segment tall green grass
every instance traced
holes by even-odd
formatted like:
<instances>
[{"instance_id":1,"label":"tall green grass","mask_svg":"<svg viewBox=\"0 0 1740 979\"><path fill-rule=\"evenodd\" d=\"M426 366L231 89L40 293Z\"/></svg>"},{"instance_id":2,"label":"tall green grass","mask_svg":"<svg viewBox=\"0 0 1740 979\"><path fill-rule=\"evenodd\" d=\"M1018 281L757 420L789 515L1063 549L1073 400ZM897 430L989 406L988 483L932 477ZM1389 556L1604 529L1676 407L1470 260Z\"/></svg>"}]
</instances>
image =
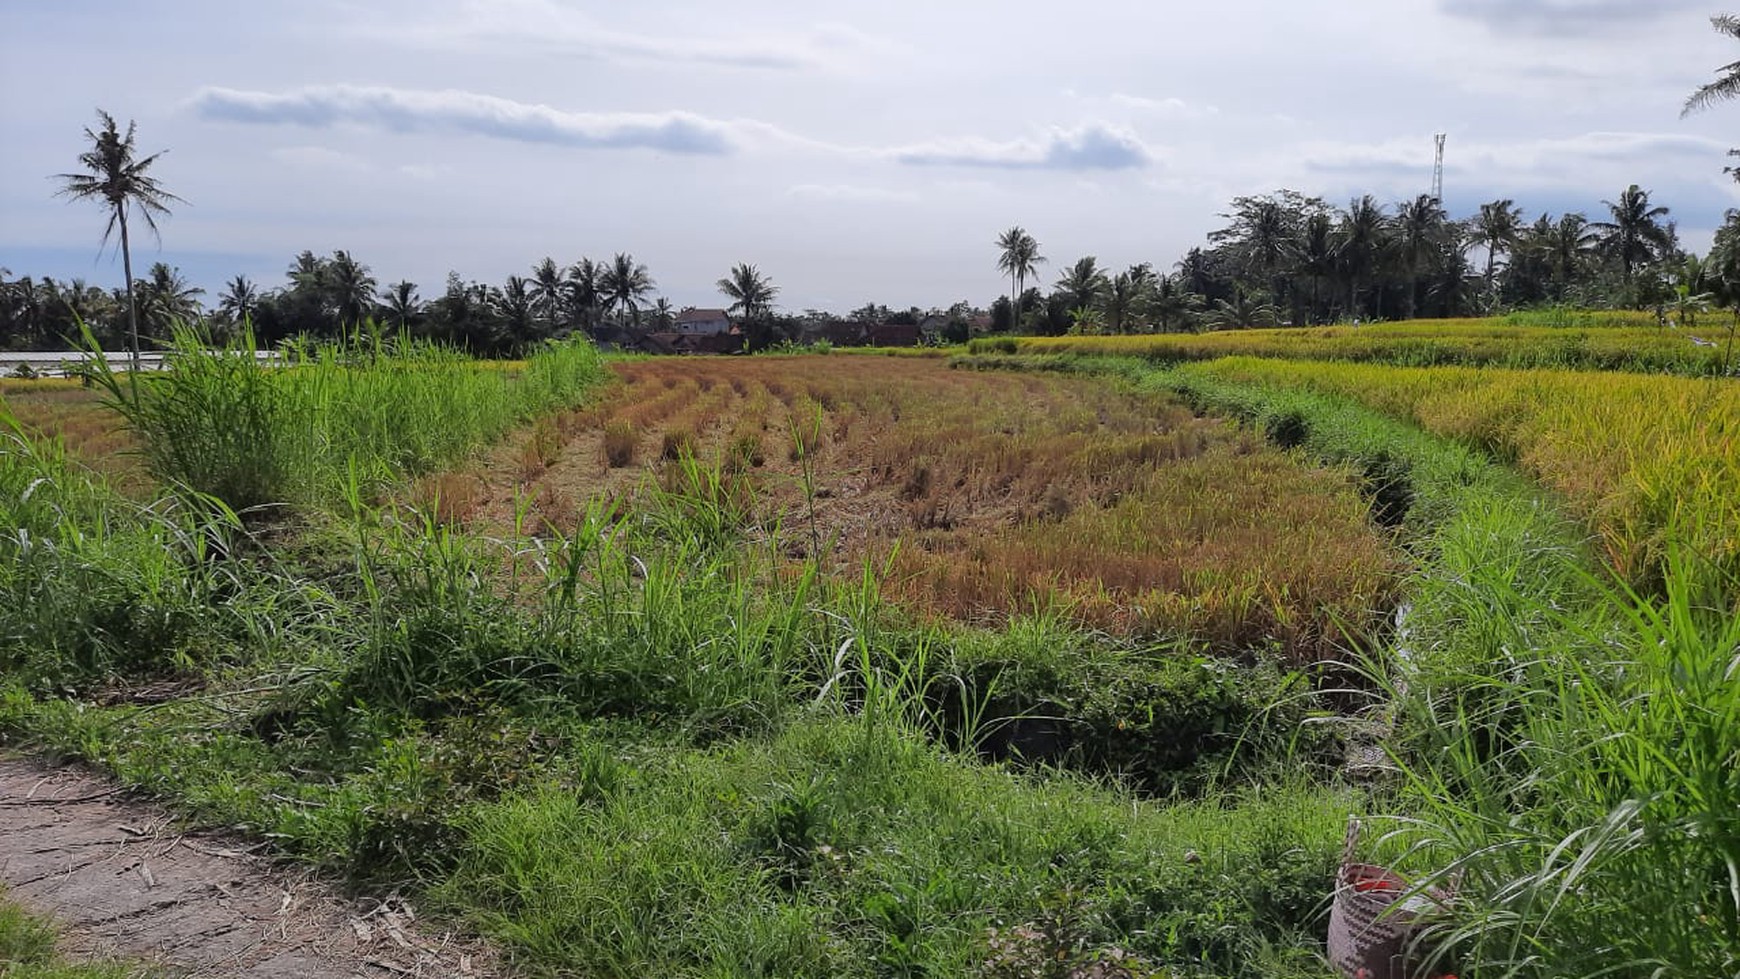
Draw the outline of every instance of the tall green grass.
<instances>
[{"instance_id":1,"label":"tall green grass","mask_svg":"<svg viewBox=\"0 0 1740 979\"><path fill-rule=\"evenodd\" d=\"M241 525L234 513L213 497L191 494L141 505L112 491L99 478L69 461L59 442L33 439L0 407L0 583L0 668L28 683L50 690L125 673L162 673L211 663L230 652L233 641L257 625L247 610L271 585L266 574L239 575L221 557L241 544Z\"/></svg>"},{"instance_id":2,"label":"tall green grass","mask_svg":"<svg viewBox=\"0 0 1740 979\"><path fill-rule=\"evenodd\" d=\"M0 888L0 975L10 979L142 979L155 974L143 966L105 960L77 960L59 953L56 947L58 935L52 924L33 914L6 896L4 888Z\"/></svg>"},{"instance_id":3,"label":"tall green grass","mask_svg":"<svg viewBox=\"0 0 1740 979\"><path fill-rule=\"evenodd\" d=\"M1546 609L1532 602L1533 624L1495 623L1487 668L1446 676L1417 672L1389 690L1408 738L1396 755L1406 775L1403 816L1387 822L1389 847L1414 870L1460 881L1459 913L1434 936L1465 976L1729 976L1740 970L1740 624L1696 584L1706 577L1680 552L1668 570L1666 595L1651 599L1615 589L1593 605Z\"/></svg>"},{"instance_id":4,"label":"tall green grass","mask_svg":"<svg viewBox=\"0 0 1740 979\"><path fill-rule=\"evenodd\" d=\"M335 507L348 483L360 480L373 490L452 462L537 413L575 404L606 376L596 349L583 340L545 346L536 351L517 375L484 366L457 352L411 338L362 340L287 351L279 361L261 360L249 335L227 348L210 348L194 330L177 330L162 375L117 374L97 359L96 379L139 435L150 470L162 481L218 497L239 511L275 502Z\"/></svg>"}]
</instances>

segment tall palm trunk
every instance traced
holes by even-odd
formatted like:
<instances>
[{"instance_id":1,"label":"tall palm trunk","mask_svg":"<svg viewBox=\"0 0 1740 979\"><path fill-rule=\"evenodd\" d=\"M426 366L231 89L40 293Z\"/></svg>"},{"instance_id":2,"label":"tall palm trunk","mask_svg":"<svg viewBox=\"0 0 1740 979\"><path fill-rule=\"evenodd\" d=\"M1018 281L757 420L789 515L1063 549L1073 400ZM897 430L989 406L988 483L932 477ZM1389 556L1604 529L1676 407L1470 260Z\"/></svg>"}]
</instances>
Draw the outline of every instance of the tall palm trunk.
<instances>
[{"instance_id":1,"label":"tall palm trunk","mask_svg":"<svg viewBox=\"0 0 1740 979\"><path fill-rule=\"evenodd\" d=\"M140 367L140 346L138 330L136 304L134 292L134 278L131 271L129 234L127 220L127 209L124 203L116 206L117 216L121 234L126 292L128 303L128 314L131 368L136 373Z\"/></svg>"}]
</instances>

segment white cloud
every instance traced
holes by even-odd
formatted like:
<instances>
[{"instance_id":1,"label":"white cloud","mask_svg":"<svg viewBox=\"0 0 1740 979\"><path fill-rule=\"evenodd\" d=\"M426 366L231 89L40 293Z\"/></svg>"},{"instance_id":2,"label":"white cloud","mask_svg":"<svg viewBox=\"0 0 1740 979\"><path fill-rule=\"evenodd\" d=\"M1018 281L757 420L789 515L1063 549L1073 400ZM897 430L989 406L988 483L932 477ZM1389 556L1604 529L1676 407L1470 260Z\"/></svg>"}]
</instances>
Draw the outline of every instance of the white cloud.
<instances>
[{"instance_id":1,"label":"white cloud","mask_svg":"<svg viewBox=\"0 0 1740 979\"><path fill-rule=\"evenodd\" d=\"M316 128L348 124L399 132L456 132L516 141L602 149L640 148L679 154L726 155L738 148L731 123L684 112L646 113L577 113L459 90L434 91L341 85L316 85L278 93L211 87L200 89L190 101L197 115L209 120L262 124L290 124Z\"/></svg>"},{"instance_id":2,"label":"white cloud","mask_svg":"<svg viewBox=\"0 0 1740 979\"><path fill-rule=\"evenodd\" d=\"M1447 151L1447 170L1522 181L1581 173L1596 165L1606 169L1611 165L1641 168L1667 159L1704 158L1720 160L1728 147L1716 140L1688 134L1596 131L1569 136L1506 141L1450 142ZM1431 163L1430 146L1423 135L1368 144L1311 143L1298 148L1305 166L1313 170L1371 172L1428 172Z\"/></svg>"},{"instance_id":3,"label":"white cloud","mask_svg":"<svg viewBox=\"0 0 1740 979\"><path fill-rule=\"evenodd\" d=\"M1071 171L1132 169L1146 167L1154 161L1155 154L1134 132L1102 122L1091 122L1073 130L1053 129L1040 139L1023 139L1001 142L977 138L929 143L894 149L891 153L899 163L918 166L948 166L1022 170L1050 170Z\"/></svg>"}]
</instances>

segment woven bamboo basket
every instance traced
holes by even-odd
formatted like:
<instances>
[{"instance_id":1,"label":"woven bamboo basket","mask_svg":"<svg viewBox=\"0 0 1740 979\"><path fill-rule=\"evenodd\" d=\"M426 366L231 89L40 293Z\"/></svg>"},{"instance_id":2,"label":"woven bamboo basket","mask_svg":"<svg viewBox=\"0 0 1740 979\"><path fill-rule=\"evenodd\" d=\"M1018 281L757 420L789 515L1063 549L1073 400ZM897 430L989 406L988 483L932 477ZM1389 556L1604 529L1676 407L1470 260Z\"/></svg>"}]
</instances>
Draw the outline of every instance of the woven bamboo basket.
<instances>
[{"instance_id":1,"label":"woven bamboo basket","mask_svg":"<svg viewBox=\"0 0 1740 979\"><path fill-rule=\"evenodd\" d=\"M1448 908L1452 898L1451 891L1438 888L1419 889L1395 872L1381 866L1355 861L1354 852L1361 829L1359 820L1351 820L1333 898L1327 941L1330 962L1346 979L1419 979L1424 966L1415 947L1422 925Z\"/></svg>"}]
</instances>

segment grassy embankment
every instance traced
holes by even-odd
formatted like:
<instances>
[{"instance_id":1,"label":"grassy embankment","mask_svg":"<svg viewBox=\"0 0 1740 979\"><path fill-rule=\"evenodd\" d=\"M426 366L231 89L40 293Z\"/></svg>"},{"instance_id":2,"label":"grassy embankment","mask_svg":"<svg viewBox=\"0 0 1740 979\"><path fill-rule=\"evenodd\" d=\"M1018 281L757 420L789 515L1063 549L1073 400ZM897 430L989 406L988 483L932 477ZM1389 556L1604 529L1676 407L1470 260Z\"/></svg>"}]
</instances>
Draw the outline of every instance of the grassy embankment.
<instances>
[{"instance_id":1,"label":"grassy embankment","mask_svg":"<svg viewBox=\"0 0 1740 979\"><path fill-rule=\"evenodd\" d=\"M1514 461L1560 493L1610 560L1606 579L1585 573L1566 547L1529 529L1530 513L1480 507L1472 534L1440 537L1447 545L1416 581L1404 641L1412 656L1387 664L1380 673L1399 733L1393 753L1406 778L1395 800L1389 851L1406 864L1460 879L1461 911L1444 929L1462 975L1728 975L1740 965L1740 833L1733 819L1740 792L1740 688L1736 688L1732 489L1736 462L1727 382L1569 373L1390 368L1238 359L1157 371L1125 361L1053 361L1052 368L1117 372L1254 419L1285 440L1308 445L1321 435L1285 405L1329 399L1356 413L1377 409L1460 442L1474 452Z\"/></svg>"}]
</instances>

